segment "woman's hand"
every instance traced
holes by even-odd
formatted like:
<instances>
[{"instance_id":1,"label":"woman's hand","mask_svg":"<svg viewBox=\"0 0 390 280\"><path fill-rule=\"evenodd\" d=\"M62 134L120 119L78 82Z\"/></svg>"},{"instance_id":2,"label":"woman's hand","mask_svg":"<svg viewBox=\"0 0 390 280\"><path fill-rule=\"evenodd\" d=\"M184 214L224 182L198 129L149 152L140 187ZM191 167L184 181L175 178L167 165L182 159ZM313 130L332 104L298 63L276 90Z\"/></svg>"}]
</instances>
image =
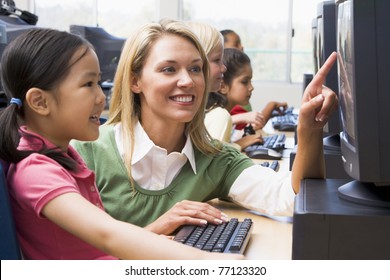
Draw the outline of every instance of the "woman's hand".
<instances>
[{"instance_id":1,"label":"woman's hand","mask_svg":"<svg viewBox=\"0 0 390 280\"><path fill-rule=\"evenodd\" d=\"M306 129L313 130L321 129L325 126L330 114L338 107L338 100L336 94L330 89L324 86L323 84L328 73L336 60L336 53L334 52L329 57L310 83L306 88L303 95L301 107L299 113L299 127Z\"/></svg>"},{"instance_id":2,"label":"woman's hand","mask_svg":"<svg viewBox=\"0 0 390 280\"><path fill-rule=\"evenodd\" d=\"M177 203L169 210L155 221L144 228L149 230L158 234L162 234L167 235L172 234L179 226L188 224L193 225L206 225L207 223L220 224L228 220L228 216L216 208L212 206L207 203L185 200L182 201Z\"/></svg>"}]
</instances>

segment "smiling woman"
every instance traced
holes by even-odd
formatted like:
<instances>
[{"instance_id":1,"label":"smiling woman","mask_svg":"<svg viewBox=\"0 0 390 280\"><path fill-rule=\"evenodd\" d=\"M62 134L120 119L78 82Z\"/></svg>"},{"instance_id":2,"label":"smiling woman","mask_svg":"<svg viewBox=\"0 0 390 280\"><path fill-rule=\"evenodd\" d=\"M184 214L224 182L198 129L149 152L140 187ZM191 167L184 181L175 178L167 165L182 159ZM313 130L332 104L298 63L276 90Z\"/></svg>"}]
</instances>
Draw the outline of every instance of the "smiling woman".
<instances>
[{"instance_id":1,"label":"smiling woman","mask_svg":"<svg viewBox=\"0 0 390 280\"><path fill-rule=\"evenodd\" d=\"M204 99L206 85L202 69L203 65L203 60L195 46L186 39L172 35L164 35L150 47L150 52L144 64L142 72L135 75L131 86L132 91L139 96L140 101L142 126L148 131L157 129L164 132L160 137L153 139L154 143L161 147L167 147L171 143L177 142L177 139L172 139L172 135L180 135L181 140L184 140L184 135L185 123L190 122L198 111L201 104ZM167 152L169 153L175 150L171 147ZM113 102L115 102L115 93L114 91Z\"/></svg>"}]
</instances>

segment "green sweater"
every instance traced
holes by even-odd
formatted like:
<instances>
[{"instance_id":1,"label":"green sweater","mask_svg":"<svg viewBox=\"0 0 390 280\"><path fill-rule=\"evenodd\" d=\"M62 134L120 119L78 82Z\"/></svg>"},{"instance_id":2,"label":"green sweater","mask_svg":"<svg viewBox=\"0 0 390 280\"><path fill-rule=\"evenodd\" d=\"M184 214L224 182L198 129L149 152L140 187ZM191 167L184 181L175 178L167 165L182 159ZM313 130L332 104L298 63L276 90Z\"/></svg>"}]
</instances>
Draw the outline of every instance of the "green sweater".
<instances>
[{"instance_id":1,"label":"green sweater","mask_svg":"<svg viewBox=\"0 0 390 280\"><path fill-rule=\"evenodd\" d=\"M232 147L225 146L222 152L213 157L204 155L194 147L197 174L194 174L188 160L171 184L162 190L146 190L135 184L135 188L132 188L127 172L116 145L113 126L100 126L100 136L97 141L91 142L72 141L72 144L82 156L88 167L96 173L96 182L106 211L114 218L144 227L154 221L171 208L176 203L186 199L204 202L214 198L227 198L231 186L240 173L246 168L254 164L251 160Z\"/></svg>"}]
</instances>

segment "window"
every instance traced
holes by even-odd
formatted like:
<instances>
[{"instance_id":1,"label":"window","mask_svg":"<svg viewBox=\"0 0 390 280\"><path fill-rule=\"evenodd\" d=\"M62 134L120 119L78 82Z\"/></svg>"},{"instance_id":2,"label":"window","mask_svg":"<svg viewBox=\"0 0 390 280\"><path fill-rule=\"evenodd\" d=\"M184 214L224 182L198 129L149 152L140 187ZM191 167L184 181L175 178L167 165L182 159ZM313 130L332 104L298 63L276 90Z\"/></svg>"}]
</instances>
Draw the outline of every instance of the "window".
<instances>
[{"instance_id":1,"label":"window","mask_svg":"<svg viewBox=\"0 0 390 280\"><path fill-rule=\"evenodd\" d=\"M269 1L247 0L228 0L220 1L198 0L183 0L183 20L198 20L212 24L219 29L234 29L240 36L246 52L251 57L254 74L253 80L284 82L302 82L304 73L313 73L313 67L311 37L311 20L315 16L317 3L321 0L277 0Z\"/></svg>"},{"instance_id":2,"label":"window","mask_svg":"<svg viewBox=\"0 0 390 280\"><path fill-rule=\"evenodd\" d=\"M233 29L239 34L245 49L252 61L255 81L265 81L291 83L301 83L305 73L314 73L313 68L311 30L311 20L315 17L317 4L321 0L274 0L270 1L248 0L115 0L108 1L98 0L66 0L30 0L34 5L34 11L39 17L37 26L56 28L62 30L69 30L69 25L73 24L94 26L98 25L113 35L126 38L137 27L142 24L158 20L168 15L177 15L176 19L191 20L196 20L212 24L220 30L225 29ZM169 10L180 10L169 12Z\"/></svg>"},{"instance_id":3,"label":"window","mask_svg":"<svg viewBox=\"0 0 390 280\"><path fill-rule=\"evenodd\" d=\"M155 11L155 0L145 0L141 1L135 0L113 0L109 1L95 0L86 0L82 1L76 0L35 0L35 12L39 17L37 26L48 27L69 31L69 26L72 24L80 25L97 26L104 28L107 32L120 37L128 37L135 28L144 23L150 22L156 20Z\"/></svg>"}]
</instances>

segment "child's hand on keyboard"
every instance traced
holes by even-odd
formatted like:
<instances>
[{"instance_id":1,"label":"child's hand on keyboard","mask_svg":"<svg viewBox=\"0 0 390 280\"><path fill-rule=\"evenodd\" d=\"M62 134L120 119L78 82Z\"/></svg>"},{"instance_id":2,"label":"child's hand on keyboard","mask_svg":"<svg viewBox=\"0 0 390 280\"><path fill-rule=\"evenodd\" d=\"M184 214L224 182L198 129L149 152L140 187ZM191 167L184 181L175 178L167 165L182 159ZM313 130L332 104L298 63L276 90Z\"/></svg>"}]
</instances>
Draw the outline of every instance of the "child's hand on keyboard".
<instances>
[{"instance_id":1,"label":"child's hand on keyboard","mask_svg":"<svg viewBox=\"0 0 390 280\"><path fill-rule=\"evenodd\" d=\"M228 216L216 208L207 203L185 200L177 203L168 211L157 219L157 220L145 227L147 229L158 234L170 235L179 227L183 225L204 225L210 223L219 224L228 220Z\"/></svg>"},{"instance_id":2,"label":"child's hand on keyboard","mask_svg":"<svg viewBox=\"0 0 390 280\"><path fill-rule=\"evenodd\" d=\"M256 144L262 144L265 142L260 134L256 134L254 135L247 135L234 142L239 145L241 148L243 150L249 146Z\"/></svg>"}]
</instances>

